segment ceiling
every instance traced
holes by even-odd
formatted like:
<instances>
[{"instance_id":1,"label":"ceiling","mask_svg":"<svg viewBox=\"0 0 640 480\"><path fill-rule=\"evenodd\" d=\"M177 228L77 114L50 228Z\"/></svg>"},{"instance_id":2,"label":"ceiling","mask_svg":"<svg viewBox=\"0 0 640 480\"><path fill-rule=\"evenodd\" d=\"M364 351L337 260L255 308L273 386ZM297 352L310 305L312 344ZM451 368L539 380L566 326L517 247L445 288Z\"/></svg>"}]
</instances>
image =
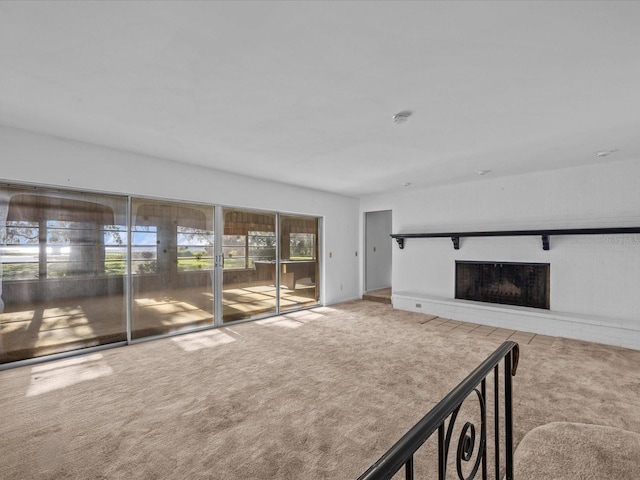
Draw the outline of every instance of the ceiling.
<instances>
[{"instance_id":1,"label":"ceiling","mask_svg":"<svg viewBox=\"0 0 640 480\"><path fill-rule=\"evenodd\" d=\"M0 1L0 124L305 187L354 196L455 183L588 164L640 158L640 2L589 1L543 2L417 2L335 2L220 2L70 2ZM394 124L392 116L402 110L412 113L405 124ZM593 154L600 150L615 151L605 158Z\"/></svg>"}]
</instances>

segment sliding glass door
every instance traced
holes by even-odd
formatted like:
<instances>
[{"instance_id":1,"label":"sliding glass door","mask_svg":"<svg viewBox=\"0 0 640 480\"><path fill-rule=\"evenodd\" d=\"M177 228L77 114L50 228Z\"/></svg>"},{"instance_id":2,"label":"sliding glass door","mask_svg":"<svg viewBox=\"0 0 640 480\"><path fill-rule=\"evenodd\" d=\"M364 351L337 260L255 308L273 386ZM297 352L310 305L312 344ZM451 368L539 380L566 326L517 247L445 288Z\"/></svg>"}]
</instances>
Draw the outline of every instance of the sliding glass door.
<instances>
[{"instance_id":1,"label":"sliding glass door","mask_svg":"<svg viewBox=\"0 0 640 480\"><path fill-rule=\"evenodd\" d=\"M117 342L126 340L126 311L125 288L127 252L126 243L127 197L82 193L30 187L0 186L0 363L5 363Z\"/></svg>"},{"instance_id":2,"label":"sliding glass door","mask_svg":"<svg viewBox=\"0 0 640 480\"><path fill-rule=\"evenodd\" d=\"M225 208L223 212L224 224L224 234L222 240L222 252L224 259L222 295L223 299L223 321L227 322L261 317L281 312L317 305L320 297L319 285L318 242L318 217L298 216Z\"/></svg>"},{"instance_id":3,"label":"sliding glass door","mask_svg":"<svg viewBox=\"0 0 640 480\"><path fill-rule=\"evenodd\" d=\"M133 198L131 202L131 250L132 304L131 311L133 339L163 334L198 327L214 325L213 309L214 305L213 283L214 265L214 237L213 226L214 210L212 206Z\"/></svg>"},{"instance_id":4,"label":"sliding glass door","mask_svg":"<svg viewBox=\"0 0 640 480\"><path fill-rule=\"evenodd\" d=\"M318 229L318 218L314 217L285 215L280 215L280 312L317 305L319 300Z\"/></svg>"},{"instance_id":5,"label":"sliding glass door","mask_svg":"<svg viewBox=\"0 0 640 480\"><path fill-rule=\"evenodd\" d=\"M115 343L123 343L263 317L319 305L319 218L155 199L78 192L27 186L0 185L0 365L33 358Z\"/></svg>"},{"instance_id":6,"label":"sliding glass door","mask_svg":"<svg viewBox=\"0 0 640 480\"><path fill-rule=\"evenodd\" d=\"M223 321L228 322L263 317L277 312L276 266L277 254L276 214L256 211L225 208L223 211L224 233L222 237L223 273L222 296Z\"/></svg>"}]
</instances>

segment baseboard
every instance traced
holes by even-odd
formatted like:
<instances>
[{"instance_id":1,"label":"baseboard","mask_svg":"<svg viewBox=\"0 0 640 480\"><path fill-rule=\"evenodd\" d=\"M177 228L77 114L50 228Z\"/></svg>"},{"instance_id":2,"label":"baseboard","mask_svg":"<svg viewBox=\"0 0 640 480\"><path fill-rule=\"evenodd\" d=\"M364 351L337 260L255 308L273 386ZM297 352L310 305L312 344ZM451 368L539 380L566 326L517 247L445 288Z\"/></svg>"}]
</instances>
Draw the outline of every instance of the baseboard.
<instances>
[{"instance_id":1,"label":"baseboard","mask_svg":"<svg viewBox=\"0 0 640 480\"><path fill-rule=\"evenodd\" d=\"M361 300L361 297L355 296L357 297L349 297L337 300L330 303L326 303L321 306L328 306L340 304L358 300Z\"/></svg>"}]
</instances>

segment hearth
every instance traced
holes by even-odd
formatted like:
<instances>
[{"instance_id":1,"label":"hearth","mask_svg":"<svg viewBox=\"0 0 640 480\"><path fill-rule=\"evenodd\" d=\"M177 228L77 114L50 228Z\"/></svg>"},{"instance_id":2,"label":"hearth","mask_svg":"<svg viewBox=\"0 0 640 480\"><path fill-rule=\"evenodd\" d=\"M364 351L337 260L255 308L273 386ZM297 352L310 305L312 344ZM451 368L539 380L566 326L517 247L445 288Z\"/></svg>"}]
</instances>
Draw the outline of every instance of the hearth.
<instances>
[{"instance_id":1,"label":"hearth","mask_svg":"<svg viewBox=\"0 0 640 480\"><path fill-rule=\"evenodd\" d=\"M550 289L549 285L550 271L550 265L542 263L486 262L456 261L456 279L455 298L502 304L524 306L545 309L550 309Z\"/></svg>"}]
</instances>

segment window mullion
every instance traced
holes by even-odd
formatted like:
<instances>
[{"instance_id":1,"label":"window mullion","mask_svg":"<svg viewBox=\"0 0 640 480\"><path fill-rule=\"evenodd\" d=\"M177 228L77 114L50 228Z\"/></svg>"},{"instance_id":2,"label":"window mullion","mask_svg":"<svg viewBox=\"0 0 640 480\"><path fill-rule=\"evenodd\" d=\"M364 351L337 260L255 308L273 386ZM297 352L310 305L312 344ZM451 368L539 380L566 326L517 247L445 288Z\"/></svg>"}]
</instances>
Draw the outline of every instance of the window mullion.
<instances>
[{"instance_id":1,"label":"window mullion","mask_svg":"<svg viewBox=\"0 0 640 480\"><path fill-rule=\"evenodd\" d=\"M39 243L39 278L47 278L47 220L40 220L39 223L38 233Z\"/></svg>"},{"instance_id":2,"label":"window mullion","mask_svg":"<svg viewBox=\"0 0 640 480\"><path fill-rule=\"evenodd\" d=\"M245 232L245 259L244 268L247 269L249 268L249 250L250 246L249 237L249 232L247 229Z\"/></svg>"}]
</instances>

